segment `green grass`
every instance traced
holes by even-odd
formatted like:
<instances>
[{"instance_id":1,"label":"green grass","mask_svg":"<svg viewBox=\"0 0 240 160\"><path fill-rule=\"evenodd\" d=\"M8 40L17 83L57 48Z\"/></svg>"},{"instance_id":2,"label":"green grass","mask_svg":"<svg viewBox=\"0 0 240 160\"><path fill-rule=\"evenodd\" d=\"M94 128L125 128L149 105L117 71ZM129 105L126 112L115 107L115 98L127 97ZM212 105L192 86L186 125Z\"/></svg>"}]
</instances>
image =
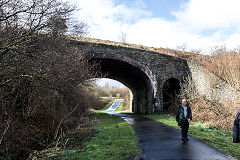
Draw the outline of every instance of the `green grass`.
<instances>
[{"instance_id":1,"label":"green grass","mask_svg":"<svg viewBox=\"0 0 240 160\"><path fill-rule=\"evenodd\" d=\"M217 149L222 152L233 156L238 159L240 159L240 146L239 142L238 144L232 142L232 133L228 132L224 130L220 130L213 128L205 128L203 124L199 123L192 125L190 123L189 134L192 136L209 145ZM175 129L180 129L180 127L178 126L174 116L166 114L161 114L159 115L147 115L144 117L150 118L163 123L172 127L177 128Z\"/></svg>"},{"instance_id":2,"label":"green grass","mask_svg":"<svg viewBox=\"0 0 240 160\"><path fill-rule=\"evenodd\" d=\"M123 107L124 101L122 101L116 111L116 112L125 113L132 113L132 111L130 110L123 110Z\"/></svg>"},{"instance_id":3,"label":"green grass","mask_svg":"<svg viewBox=\"0 0 240 160\"><path fill-rule=\"evenodd\" d=\"M121 112L123 109L123 102L124 104L123 100L119 105L116 111L117 112Z\"/></svg>"},{"instance_id":4,"label":"green grass","mask_svg":"<svg viewBox=\"0 0 240 160\"><path fill-rule=\"evenodd\" d=\"M99 124L94 127L98 133L90 141L83 144L83 148L81 152L75 157L77 158L87 160L92 160L94 159L99 160L101 159L108 160L119 159L117 160L126 159L132 159L137 155L138 155L140 150L138 146L137 139L137 138L134 131L129 124L122 119L122 118L115 116L109 115L100 111L95 111L96 118L100 120L100 124Z\"/></svg>"},{"instance_id":5,"label":"green grass","mask_svg":"<svg viewBox=\"0 0 240 160\"><path fill-rule=\"evenodd\" d=\"M109 108L115 101L113 101L109 103L102 109L100 110L103 111Z\"/></svg>"},{"instance_id":6,"label":"green grass","mask_svg":"<svg viewBox=\"0 0 240 160\"><path fill-rule=\"evenodd\" d=\"M58 160L62 159L67 160L121 160L134 159L140 152L140 148L138 147L138 143L137 138L134 131L130 125L121 118L117 116L110 115L101 111L108 107L114 102L110 102L104 109L100 110L92 110L94 116L98 121L93 127L96 133L93 137L84 142L79 146L77 147L64 149L61 153L57 152L53 149L48 149L47 154L50 156L45 156L46 158L41 158L47 160Z\"/></svg>"}]
</instances>

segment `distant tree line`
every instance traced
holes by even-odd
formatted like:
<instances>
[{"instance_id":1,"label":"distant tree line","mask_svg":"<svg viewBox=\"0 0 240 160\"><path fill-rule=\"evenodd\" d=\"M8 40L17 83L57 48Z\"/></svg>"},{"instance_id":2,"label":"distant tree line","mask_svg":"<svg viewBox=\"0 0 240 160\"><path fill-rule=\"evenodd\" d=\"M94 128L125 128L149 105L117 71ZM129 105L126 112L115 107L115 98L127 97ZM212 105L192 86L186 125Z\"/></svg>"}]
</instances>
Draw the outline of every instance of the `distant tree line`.
<instances>
[{"instance_id":1,"label":"distant tree line","mask_svg":"<svg viewBox=\"0 0 240 160\"><path fill-rule=\"evenodd\" d=\"M103 86L93 85L93 86L95 93L96 97L109 98L107 99L113 100L113 98L120 98L124 100L122 109L125 110L130 110L131 104L131 98L132 98L130 94L131 92L129 88L125 87L111 86L107 83Z\"/></svg>"},{"instance_id":2,"label":"distant tree line","mask_svg":"<svg viewBox=\"0 0 240 160\"><path fill-rule=\"evenodd\" d=\"M97 93L99 97L109 97L124 98L124 97L127 93L128 95L129 89L126 87L111 86L107 83L103 86L95 86L95 90Z\"/></svg>"}]
</instances>

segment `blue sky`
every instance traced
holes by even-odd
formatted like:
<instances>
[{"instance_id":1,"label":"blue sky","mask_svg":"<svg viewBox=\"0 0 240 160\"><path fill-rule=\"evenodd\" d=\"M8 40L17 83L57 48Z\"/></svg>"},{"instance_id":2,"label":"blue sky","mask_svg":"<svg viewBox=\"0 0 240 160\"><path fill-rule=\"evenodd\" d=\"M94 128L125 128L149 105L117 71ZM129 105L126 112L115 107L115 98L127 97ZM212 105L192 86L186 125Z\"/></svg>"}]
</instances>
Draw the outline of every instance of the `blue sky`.
<instances>
[{"instance_id":1,"label":"blue sky","mask_svg":"<svg viewBox=\"0 0 240 160\"><path fill-rule=\"evenodd\" d=\"M185 45L186 51L197 50L204 54L209 54L214 47L224 46L229 49L239 48L240 44L240 0L72 0L81 8L77 15L78 19L87 23L89 27L89 37L115 41L121 41L121 34L126 33L126 42L154 47L160 47L176 49L181 49L181 46Z\"/></svg>"},{"instance_id":2,"label":"blue sky","mask_svg":"<svg viewBox=\"0 0 240 160\"><path fill-rule=\"evenodd\" d=\"M228 48L232 49L238 47L240 43L240 0L72 0L82 9L77 13L77 17L89 25L89 36L96 38L116 41L120 41L121 32L127 33L127 43L132 43L155 47L162 47L175 49L184 44L187 44L187 48L189 51L194 50L201 50L203 54L208 54L213 47L225 45Z\"/></svg>"},{"instance_id":3,"label":"blue sky","mask_svg":"<svg viewBox=\"0 0 240 160\"><path fill-rule=\"evenodd\" d=\"M118 5L124 4L129 7L133 7L138 5L138 7L141 7L152 12L152 17L163 17L164 19L173 20L176 18L176 17L171 14L172 11L176 11L180 9L181 5L187 2L187 0L146 0L142 1L126 0L115 0L115 4Z\"/></svg>"}]
</instances>

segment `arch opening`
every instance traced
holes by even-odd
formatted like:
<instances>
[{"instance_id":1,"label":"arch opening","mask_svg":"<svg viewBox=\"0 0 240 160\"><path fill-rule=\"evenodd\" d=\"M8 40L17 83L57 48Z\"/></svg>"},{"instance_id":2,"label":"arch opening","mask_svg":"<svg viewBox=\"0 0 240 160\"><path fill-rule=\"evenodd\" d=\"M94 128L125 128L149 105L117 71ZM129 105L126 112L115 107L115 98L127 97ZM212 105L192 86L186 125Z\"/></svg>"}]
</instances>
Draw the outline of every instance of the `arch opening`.
<instances>
[{"instance_id":1,"label":"arch opening","mask_svg":"<svg viewBox=\"0 0 240 160\"><path fill-rule=\"evenodd\" d=\"M99 97L103 99L110 100L116 99L119 100L123 100L123 105L119 111L125 111L132 112L132 100L133 98L131 89L130 89L126 86L120 82L116 80L107 78L96 78L94 79L95 81L97 86L97 90L96 90Z\"/></svg>"},{"instance_id":2,"label":"arch opening","mask_svg":"<svg viewBox=\"0 0 240 160\"><path fill-rule=\"evenodd\" d=\"M175 113L177 107L180 100L180 81L174 78L170 78L172 79L168 79L163 85L163 110L168 112L172 112Z\"/></svg>"},{"instance_id":3,"label":"arch opening","mask_svg":"<svg viewBox=\"0 0 240 160\"><path fill-rule=\"evenodd\" d=\"M102 73L107 74L103 77L94 77L97 78L108 78L116 80L120 82L126 86L131 90L133 95L132 106L132 111L135 113L141 114L145 114L152 113L153 105L153 90L148 76L139 68L127 62L119 60L107 58L90 58L89 61L91 63L97 63L100 65L100 69Z\"/></svg>"}]
</instances>

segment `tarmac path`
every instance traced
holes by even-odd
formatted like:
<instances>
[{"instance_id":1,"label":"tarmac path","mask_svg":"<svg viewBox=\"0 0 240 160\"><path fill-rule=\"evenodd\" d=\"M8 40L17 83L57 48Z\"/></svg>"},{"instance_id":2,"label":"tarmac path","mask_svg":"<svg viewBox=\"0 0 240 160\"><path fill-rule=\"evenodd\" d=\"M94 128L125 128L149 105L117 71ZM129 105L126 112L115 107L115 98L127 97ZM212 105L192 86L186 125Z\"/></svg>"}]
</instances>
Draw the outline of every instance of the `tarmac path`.
<instances>
[{"instance_id":1,"label":"tarmac path","mask_svg":"<svg viewBox=\"0 0 240 160\"><path fill-rule=\"evenodd\" d=\"M174 128L148 118L144 117L140 115L127 113L120 113L114 112L117 108L121 101L117 101L111 105L109 109L105 110L106 113L118 116L122 118L132 126L135 131L136 135L138 138L138 142L142 150L142 152L139 159L149 160L180 159L206 160L218 160L235 159L232 157L224 154L208 145L201 142L193 137L189 136L189 142L183 143L181 139L181 132Z\"/></svg>"}]
</instances>

